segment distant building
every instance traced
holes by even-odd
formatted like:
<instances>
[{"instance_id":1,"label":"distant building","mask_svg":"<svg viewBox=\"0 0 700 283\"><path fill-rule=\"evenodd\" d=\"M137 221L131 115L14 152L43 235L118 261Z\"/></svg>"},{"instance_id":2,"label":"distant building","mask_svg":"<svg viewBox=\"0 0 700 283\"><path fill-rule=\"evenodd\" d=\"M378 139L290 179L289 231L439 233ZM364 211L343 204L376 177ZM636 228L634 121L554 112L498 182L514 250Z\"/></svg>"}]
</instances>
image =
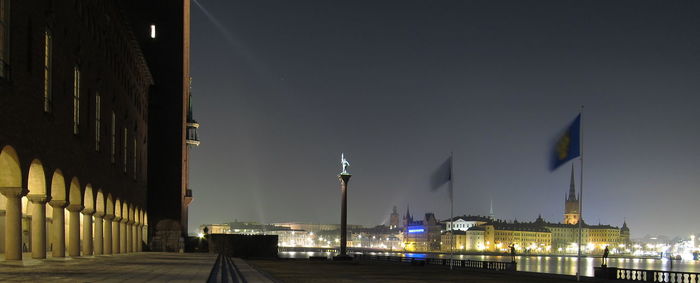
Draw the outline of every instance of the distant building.
<instances>
[{"instance_id":1,"label":"distant building","mask_svg":"<svg viewBox=\"0 0 700 283\"><path fill-rule=\"evenodd\" d=\"M581 214L580 213L579 200L576 194L575 188L574 173L574 169L572 164L570 184L570 189L568 195L565 195L565 208L564 219L563 224L576 224L579 222Z\"/></svg>"},{"instance_id":2,"label":"distant building","mask_svg":"<svg viewBox=\"0 0 700 283\"><path fill-rule=\"evenodd\" d=\"M465 249L466 242L467 240L466 231L458 230L451 231L447 230L441 233L441 244L440 242L441 251L445 252L449 252L453 250L456 251L460 251ZM455 243L453 247L452 245L453 237ZM454 236L451 234L454 233Z\"/></svg>"},{"instance_id":3,"label":"distant building","mask_svg":"<svg viewBox=\"0 0 700 283\"><path fill-rule=\"evenodd\" d=\"M421 221L412 221L413 219L407 211L407 219L411 220L404 229L404 239L405 249L408 251L427 251L440 250L441 232L442 225L438 222L433 213L425 213L425 220Z\"/></svg>"},{"instance_id":4,"label":"distant building","mask_svg":"<svg viewBox=\"0 0 700 283\"><path fill-rule=\"evenodd\" d=\"M395 206L394 206L391 214L390 215L389 227L390 229L394 229L399 228L399 215L397 211L397 207Z\"/></svg>"},{"instance_id":5,"label":"distant building","mask_svg":"<svg viewBox=\"0 0 700 283\"><path fill-rule=\"evenodd\" d=\"M442 222L446 225L445 230L452 230L452 224L454 224L454 230L467 231L469 228L485 224L492 220L489 217L466 215L462 216L458 216L453 218L451 222L450 219L448 219Z\"/></svg>"},{"instance_id":6,"label":"distant building","mask_svg":"<svg viewBox=\"0 0 700 283\"><path fill-rule=\"evenodd\" d=\"M535 253L543 253L548 252L551 248L552 236L552 232L544 227L533 223L521 223L516 221L509 223L502 221L493 221L493 222L483 225L484 233L485 249L489 251L506 252L509 250L509 246L513 245L517 251L525 251Z\"/></svg>"}]
</instances>

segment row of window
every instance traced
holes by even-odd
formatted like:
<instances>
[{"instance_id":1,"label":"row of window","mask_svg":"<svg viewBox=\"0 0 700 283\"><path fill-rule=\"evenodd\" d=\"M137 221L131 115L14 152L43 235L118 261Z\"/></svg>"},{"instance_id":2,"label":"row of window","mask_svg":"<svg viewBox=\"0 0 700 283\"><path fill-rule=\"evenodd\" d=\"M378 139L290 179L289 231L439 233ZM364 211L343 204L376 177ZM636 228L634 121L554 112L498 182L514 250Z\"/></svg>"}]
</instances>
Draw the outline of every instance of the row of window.
<instances>
[{"instance_id":1,"label":"row of window","mask_svg":"<svg viewBox=\"0 0 700 283\"><path fill-rule=\"evenodd\" d=\"M45 112L51 112L52 108L52 61L53 50L52 52L53 37L51 31L47 29L44 33L44 62L43 71L44 79L43 104ZM80 129L80 125L81 77L81 72L79 67L75 66L73 70L73 113L73 134L78 136ZM102 103L100 92L95 92L95 151L100 151L102 123L102 111L101 107ZM111 155L110 159L112 163L116 163L116 114L112 110L111 121ZM127 173L128 155L128 130L125 126L123 129L123 172ZM136 136L133 139L133 176L135 180L137 176L137 145Z\"/></svg>"}]
</instances>

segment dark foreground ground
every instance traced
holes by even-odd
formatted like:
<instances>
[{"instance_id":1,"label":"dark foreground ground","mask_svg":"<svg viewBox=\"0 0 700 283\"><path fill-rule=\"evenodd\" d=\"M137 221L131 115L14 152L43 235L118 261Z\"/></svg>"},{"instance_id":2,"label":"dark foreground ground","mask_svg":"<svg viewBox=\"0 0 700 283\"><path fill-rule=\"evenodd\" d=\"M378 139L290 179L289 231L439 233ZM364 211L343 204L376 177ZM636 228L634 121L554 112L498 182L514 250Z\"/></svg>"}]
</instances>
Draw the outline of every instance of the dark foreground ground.
<instances>
[{"instance_id":1,"label":"dark foreground ground","mask_svg":"<svg viewBox=\"0 0 700 283\"><path fill-rule=\"evenodd\" d=\"M282 282L520 282L524 283L535 282L575 282L576 278L572 276L554 275L549 274L518 272L499 272L456 270L451 271L447 268L442 266L414 266L407 264L392 263L372 261L362 261L358 263L342 263L327 261L319 261L281 259L277 260L246 260L251 266L275 280ZM591 282L592 278L585 278L586 280Z\"/></svg>"},{"instance_id":2,"label":"dark foreground ground","mask_svg":"<svg viewBox=\"0 0 700 283\"><path fill-rule=\"evenodd\" d=\"M107 256L85 257L70 259L57 259L35 260L29 259L22 261L0 263L0 282L206 282L217 255L202 254L154 253L133 253L135 254ZM30 258L29 254L25 254L25 258Z\"/></svg>"}]
</instances>

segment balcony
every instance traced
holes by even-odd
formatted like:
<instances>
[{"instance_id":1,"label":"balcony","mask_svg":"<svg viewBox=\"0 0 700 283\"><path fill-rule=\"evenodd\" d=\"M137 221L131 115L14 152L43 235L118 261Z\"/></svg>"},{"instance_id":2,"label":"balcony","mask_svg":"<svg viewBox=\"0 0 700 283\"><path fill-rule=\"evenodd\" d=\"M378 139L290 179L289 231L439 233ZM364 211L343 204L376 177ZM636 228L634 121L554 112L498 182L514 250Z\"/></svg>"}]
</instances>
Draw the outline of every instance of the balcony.
<instances>
[{"instance_id":1,"label":"balcony","mask_svg":"<svg viewBox=\"0 0 700 283\"><path fill-rule=\"evenodd\" d=\"M187 189L184 196L184 203L185 207L189 206L193 199L193 194L191 189Z\"/></svg>"},{"instance_id":2,"label":"balcony","mask_svg":"<svg viewBox=\"0 0 700 283\"><path fill-rule=\"evenodd\" d=\"M195 120L191 120L186 124L187 128L187 137L186 142L188 145L199 146L200 142L197 131L199 125Z\"/></svg>"}]
</instances>

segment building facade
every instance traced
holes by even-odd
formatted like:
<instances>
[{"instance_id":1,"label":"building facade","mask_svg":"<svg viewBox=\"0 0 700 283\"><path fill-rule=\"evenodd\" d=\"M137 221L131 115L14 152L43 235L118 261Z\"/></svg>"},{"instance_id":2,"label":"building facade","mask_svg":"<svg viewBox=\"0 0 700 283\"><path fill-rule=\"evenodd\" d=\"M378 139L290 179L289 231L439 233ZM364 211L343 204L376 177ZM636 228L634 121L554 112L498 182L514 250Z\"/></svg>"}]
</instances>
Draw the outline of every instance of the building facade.
<instances>
[{"instance_id":1,"label":"building facade","mask_svg":"<svg viewBox=\"0 0 700 283\"><path fill-rule=\"evenodd\" d=\"M191 146L200 144L195 130L200 126L192 117L191 104L190 45L190 0L148 0L126 0L121 2L130 17L136 39L142 48L144 56L153 74L154 83L150 90L148 120L155 127L149 127L150 146L148 152L149 189L148 194L148 205L151 211L150 218L153 224L149 230L152 250L175 251L182 249L181 238L186 236L188 227L188 207L193 199L193 194L189 184L189 151Z\"/></svg>"},{"instance_id":2,"label":"building facade","mask_svg":"<svg viewBox=\"0 0 700 283\"><path fill-rule=\"evenodd\" d=\"M141 250L143 243L148 241L144 231L148 229L147 200L149 90L153 82L151 73L133 32L116 1L100 1L0 0L0 121L0 234L0 248L6 260L22 260L22 252L31 251L32 258L43 259L49 251L56 258L133 252Z\"/></svg>"}]
</instances>

